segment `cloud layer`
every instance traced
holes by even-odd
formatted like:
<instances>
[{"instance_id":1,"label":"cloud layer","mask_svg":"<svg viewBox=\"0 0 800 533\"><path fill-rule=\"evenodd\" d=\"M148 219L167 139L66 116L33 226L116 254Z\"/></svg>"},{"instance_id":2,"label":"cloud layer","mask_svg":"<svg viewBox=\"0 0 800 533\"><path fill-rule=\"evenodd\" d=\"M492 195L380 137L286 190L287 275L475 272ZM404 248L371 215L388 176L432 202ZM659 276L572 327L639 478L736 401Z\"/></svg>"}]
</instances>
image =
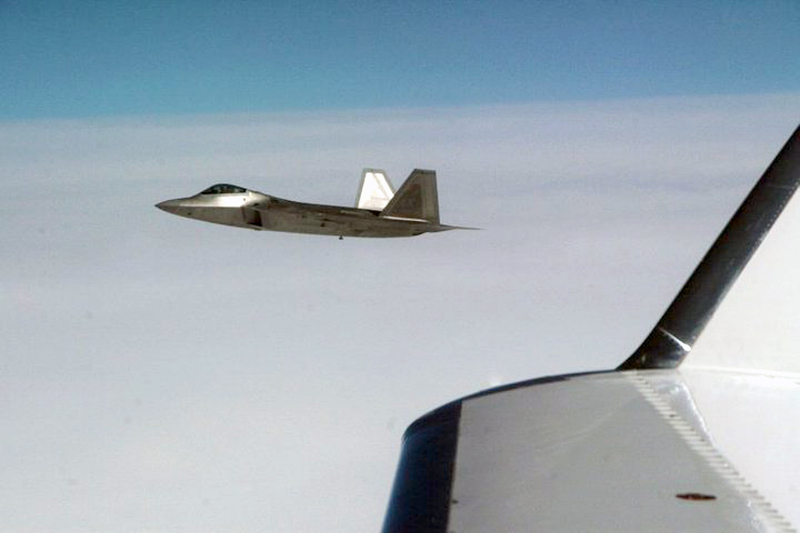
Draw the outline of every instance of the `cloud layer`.
<instances>
[{"instance_id":1,"label":"cloud layer","mask_svg":"<svg viewBox=\"0 0 800 533\"><path fill-rule=\"evenodd\" d=\"M0 124L0 172L3 176L0 334L5 341L0 382L3 452L0 458L0 528L6 531L362 531L378 529L387 501L403 428L417 416L441 403L492 384L547 374L614 367L642 340L730 214L795 127L800 94L762 96L685 98L486 107L14 123ZM332 204L353 203L360 167L385 167L397 186L413 167L437 168L443 222L484 228L402 240L357 240L240 231L171 217L151 207L159 200L194 193L213 182L228 181L283 197Z\"/></svg>"}]
</instances>

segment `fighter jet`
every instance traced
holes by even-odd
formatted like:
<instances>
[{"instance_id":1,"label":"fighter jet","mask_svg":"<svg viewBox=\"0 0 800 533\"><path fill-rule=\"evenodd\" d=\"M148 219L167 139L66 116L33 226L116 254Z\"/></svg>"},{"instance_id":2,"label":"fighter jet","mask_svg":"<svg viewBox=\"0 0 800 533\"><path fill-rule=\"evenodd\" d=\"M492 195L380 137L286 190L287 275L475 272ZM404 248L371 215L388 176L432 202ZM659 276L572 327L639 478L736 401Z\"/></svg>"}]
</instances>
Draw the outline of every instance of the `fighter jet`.
<instances>
[{"instance_id":1,"label":"fighter jet","mask_svg":"<svg viewBox=\"0 0 800 533\"><path fill-rule=\"evenodd\" d=\"M439 232L454 229L472 229L440 224L435 171L415 169L396 193L384 171L375 169L364 169L354 208L294 202L229 184L216 184L193 196L160 202L156 207L172 214L214 223L252 229L338 236L367 237L407 237L429 232Z\"/></svg>"}]
</instances>

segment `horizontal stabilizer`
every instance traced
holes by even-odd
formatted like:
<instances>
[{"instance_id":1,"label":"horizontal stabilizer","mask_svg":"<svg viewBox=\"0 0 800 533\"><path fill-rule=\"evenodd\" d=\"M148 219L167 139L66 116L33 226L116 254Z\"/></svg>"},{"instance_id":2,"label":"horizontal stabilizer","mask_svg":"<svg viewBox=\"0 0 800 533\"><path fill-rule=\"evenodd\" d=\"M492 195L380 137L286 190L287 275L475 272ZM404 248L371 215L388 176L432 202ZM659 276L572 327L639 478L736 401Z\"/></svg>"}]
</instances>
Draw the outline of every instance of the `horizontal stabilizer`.
<instances>
[{"instance_id":1,"label":"horizontal stabilizer","mask_svg":"<svg viewBox=\"0 0 800 533\"><path fill-rule=\"evenodd\" d=\"M798 127L715 242L653 330L634 354L621 365L621 369L675 368L691 353L685 364L689 366L784 372L800 372L800 216L800 199L794 193L800 183L800 129Z\"/></svg>"}]
</instances>

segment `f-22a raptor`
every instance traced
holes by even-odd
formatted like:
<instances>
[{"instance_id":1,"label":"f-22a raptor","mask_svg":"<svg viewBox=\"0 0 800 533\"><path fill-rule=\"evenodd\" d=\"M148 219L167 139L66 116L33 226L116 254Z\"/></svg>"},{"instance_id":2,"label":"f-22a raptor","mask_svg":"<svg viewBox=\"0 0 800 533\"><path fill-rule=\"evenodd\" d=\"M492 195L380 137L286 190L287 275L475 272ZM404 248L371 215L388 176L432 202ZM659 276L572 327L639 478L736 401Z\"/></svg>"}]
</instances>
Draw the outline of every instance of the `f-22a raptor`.
<instances>
[{"instance_id":1,"label":"f-22a raptor","mask_svg":"<svg viewBox=\"0 0 800 533\"><path fill-rule=\"evenodd\" d=\"M160 203L155 206L172 214L214 223L252 229L338 236L367 237L404 237L456 229L473 229L440 224L435 171L415 169L396 193L384 171L375 169L365 169L362 173L361 183L354 208L304 203L286 200L229 184L216 184L193 196L169 200Z\"/></svg>"}]
</instances>

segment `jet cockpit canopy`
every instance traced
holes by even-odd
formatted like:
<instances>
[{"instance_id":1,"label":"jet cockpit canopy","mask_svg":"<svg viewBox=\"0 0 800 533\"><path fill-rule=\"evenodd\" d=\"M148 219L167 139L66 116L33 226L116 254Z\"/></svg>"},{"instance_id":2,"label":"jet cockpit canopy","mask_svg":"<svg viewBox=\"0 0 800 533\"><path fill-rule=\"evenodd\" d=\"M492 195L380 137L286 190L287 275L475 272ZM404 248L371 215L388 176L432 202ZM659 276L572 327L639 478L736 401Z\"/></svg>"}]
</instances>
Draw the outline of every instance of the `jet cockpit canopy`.
<instances>
[{"instance_id":1,"label":"jet cockpit canopy","mask_svg":"<svg viewBox=\"0 0 800 533\"><path fill-rule=\"evenodd\" d=\"M200 193L204 195L219 194L242 194L247 192L247 190L241 187L229 184L219 183L221 184L216 184L206 189Z\"/></svg>"}]
</instances>

